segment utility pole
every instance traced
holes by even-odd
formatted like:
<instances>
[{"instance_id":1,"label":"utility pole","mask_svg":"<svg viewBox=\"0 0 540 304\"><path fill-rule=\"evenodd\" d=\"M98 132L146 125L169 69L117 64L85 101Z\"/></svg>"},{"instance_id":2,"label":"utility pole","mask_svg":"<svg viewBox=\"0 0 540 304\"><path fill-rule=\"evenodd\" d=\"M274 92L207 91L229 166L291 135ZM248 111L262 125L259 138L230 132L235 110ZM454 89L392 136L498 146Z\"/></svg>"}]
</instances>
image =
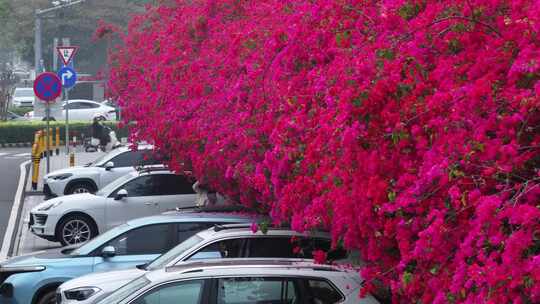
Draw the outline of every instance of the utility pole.
<instances>
[{"instance_id":1,"label":"utility pole","mask_svg":"<svg viewBox=\"0 0 540 304\"><path fill-rule=\"evenodd\" d=\"M42 10L38 9L35 12L35 25L34 46L35 56L34 61L34 65L36 73L36 77L40 73L44 71L44 66L42 58L42 22L45 15L51 12L85 2L87 0L78 0L76 1L68 2L68 3L56 6L51 8L43 9Z\"/></svg>"}]
</instances>

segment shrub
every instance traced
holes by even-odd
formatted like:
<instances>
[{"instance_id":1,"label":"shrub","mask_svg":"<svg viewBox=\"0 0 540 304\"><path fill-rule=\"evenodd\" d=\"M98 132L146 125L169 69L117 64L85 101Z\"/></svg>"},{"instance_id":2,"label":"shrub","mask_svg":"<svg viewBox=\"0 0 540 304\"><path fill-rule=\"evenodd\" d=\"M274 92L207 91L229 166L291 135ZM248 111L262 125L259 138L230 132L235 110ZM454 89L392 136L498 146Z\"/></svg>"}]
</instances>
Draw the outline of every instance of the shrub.
<instances>
[{"instance_id":1,"label":"shrub","mask_svg":"<svg viewBox=\"0 0 540 304\"><path fill-rule=\"evenodd\" d=\"M0 143L16 143L33 142L35 132L46 129L46 122L32 122L18 121L16 122L0 122ZM83 134L89 135L91 123L87 122L81 122L75 121L70 123L70 136L76 136L80 139ZM108 126L116 132L119 139L122 137L127 137L127 128L119 128L119 123L115 122L105 122L104 125ZM60 128L60 140L64 142L65 136L65 123L59 122L50 122L50 127L54 129L58 127Z\"/></svg>"},{"instance_id":2,"label":"shrub","mask_svg":"<svg viewBox=\"0 0 540 304\"><path fill-rule=\"evenodd\" d=\"M391 287L395 303L540 303L540 81L540 6L537 1L477 0L438 1L266 0L174 0L149 9L131 22L124 46L113 57L110 86L123 107L124 118L137 121L136 136L152 142L171 157L171 168L190 170L210 187L271 214L275 222L288 222L297 229L330 228L335 243L360 250L365 263L362 273L369 291L378 280Z\"/></svg>"}]
</instances>

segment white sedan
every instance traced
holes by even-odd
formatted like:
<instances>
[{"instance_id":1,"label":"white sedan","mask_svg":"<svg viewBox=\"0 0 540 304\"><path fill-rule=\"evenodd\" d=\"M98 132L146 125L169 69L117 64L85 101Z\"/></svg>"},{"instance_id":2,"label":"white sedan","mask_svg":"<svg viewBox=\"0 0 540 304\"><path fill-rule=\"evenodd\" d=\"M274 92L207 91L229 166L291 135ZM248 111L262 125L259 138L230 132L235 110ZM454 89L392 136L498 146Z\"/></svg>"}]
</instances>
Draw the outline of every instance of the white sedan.
<instances>
[{"instance_id":1,"label":"white sedan","mask_svg":"<svg viewBox=\"0 0 540 304\"><path fill-rule=\"evenodd\" d=\"M152 156L153 146L149 145L139 145L137 151L133 151L128 147L122 147L115 149L92 162L82 167L71 167L54 171L44 176L43 182L43 191L46 199L71 194L90 193L94 193L108 184L128 173L135 171L135 167L160 165L159 161L154 160Z\"/></svg>"},{"instance_id":2,"label":"white sedan","mask_svg":"<svg viewBox=\"0 0 540 304\"><path fill-rule=\"evenodd\" d=\"M86 242L100 233L124 223L131 219L158 214L178 208L195 207L196 195L192 188L192 182L183 176L162 169L153 171L136 171L129 173L106 186L95 194L86 193L69 195L52 199L40 204L31 210L29 227L32 233L47 240L60 242L63 246Z\"/></svg>"},{"instance_id":3,"label":"white sedan","mask_svg":"<svg viewBox=\"0 0 540 304\"><path fill-rule=\"evenodd\" d=\"M96 115L102 120L116 120L116 112L115 108L109 106L104 104L89 100L76 99L74 100L70 100L66 103L64 102L62 106L61 116L53 116L50 120L65 120L66 114L66 106L69 111L69 119L72 120L91 121ZM32 120L43 120L46 119L42 116L36 116L33 110L28 113L27 112L26 117Z\"/></svg>"}]
</instances>

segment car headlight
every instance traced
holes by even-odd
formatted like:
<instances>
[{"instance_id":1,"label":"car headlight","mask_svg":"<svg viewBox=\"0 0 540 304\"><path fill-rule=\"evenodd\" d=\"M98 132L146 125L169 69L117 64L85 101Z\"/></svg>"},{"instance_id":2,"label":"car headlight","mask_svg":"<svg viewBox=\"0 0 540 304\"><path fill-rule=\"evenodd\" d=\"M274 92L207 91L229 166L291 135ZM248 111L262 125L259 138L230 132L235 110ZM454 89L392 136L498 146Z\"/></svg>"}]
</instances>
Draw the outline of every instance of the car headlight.
<instances>
[{"instance_id":1,"label":"car headlight","mask_svg":"<svg viewBox=\"0 0 540 304\"><path fill-rule=\"evenodd\" d=\"M44 266L0 266L0 273L13 273L11 274L17 273L38 272L44 271L47 268Z\"/></svg>"},{"instance_id":2,"label":"car headlight","mask_svg":"<svg viewBox=\"0 0 540 304\"><path fill-rule=\"evenodd\" d=\"M71 173L65 173L63 174L52 175L48 177L49 179L58 180L64 180L74 175Z\"/></svg>"},{"instance_id":3,"label":"car headlight","mask_svg":"<svg viewBox=\"0 0 540 304\"><path fill-rule=\"evenodd\" d=\"M56 202L55 202L51 204L49 204L39 208L38 211L47 211L56 207L62 204L64 202L62 201L58 201Z\"/></svg>"},{"instance_id":4,"label":"car headlight","mask_svg":"<svg viewBox=\"0 0 540 304\"><path fill-rule=\"evenodd\" d=\"M77 288L65 291L64 292L66 299L73 300L82 301L86 300L98 292L102 290L96 287L80 287L82 288Z\"/></svg>"}]
</instances>

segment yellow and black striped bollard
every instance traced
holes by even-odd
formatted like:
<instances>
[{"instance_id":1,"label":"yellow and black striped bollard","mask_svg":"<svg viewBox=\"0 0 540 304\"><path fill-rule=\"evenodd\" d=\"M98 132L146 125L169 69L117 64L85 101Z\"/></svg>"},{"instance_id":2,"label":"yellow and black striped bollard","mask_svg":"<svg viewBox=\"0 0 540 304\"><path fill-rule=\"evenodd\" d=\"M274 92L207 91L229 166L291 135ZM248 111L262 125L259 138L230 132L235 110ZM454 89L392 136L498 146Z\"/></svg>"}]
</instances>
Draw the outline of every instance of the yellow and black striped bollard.
<instances>
[{"instance_id":1,"label":"yellow and black striped bollard","mask_svg":"<svg viewBox=\"0 0 540 304\"><path fill-rule=\"evenodd\" d=\"M37 191L37 187L39 175L40 156L39 145L35 143L32 148L32 189Z\"/></svg>"}]
</instances>

